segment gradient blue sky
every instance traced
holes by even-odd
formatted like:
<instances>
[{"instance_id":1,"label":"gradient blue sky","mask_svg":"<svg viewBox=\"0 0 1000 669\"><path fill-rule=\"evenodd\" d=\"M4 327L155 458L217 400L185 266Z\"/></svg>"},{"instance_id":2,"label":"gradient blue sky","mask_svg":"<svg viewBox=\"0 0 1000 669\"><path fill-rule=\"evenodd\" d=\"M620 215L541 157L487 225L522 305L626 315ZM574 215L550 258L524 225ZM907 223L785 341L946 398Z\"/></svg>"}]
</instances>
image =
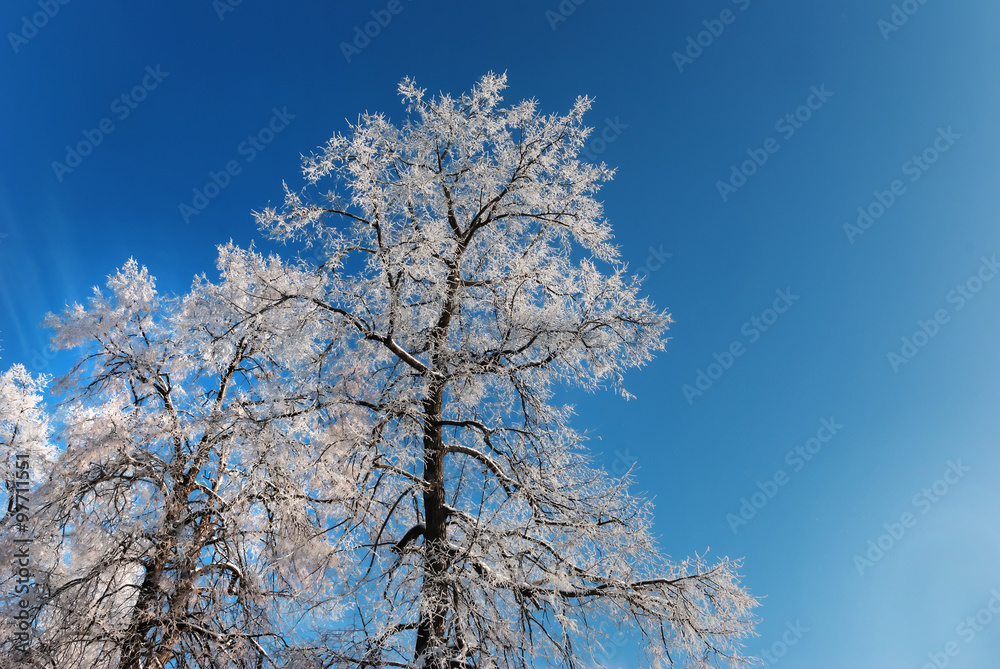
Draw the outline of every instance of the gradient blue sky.
<instances>
[{"instance_id":1,"label":"gradient blue sky","mask_svg":"<svg viewBox=\"0 0 1000 669\"><path fill-rule=\"evenodd\" d=\"M27 40L11 39L40 7L30 0L7 0L0 9L0 91L0 333L4 366L20 361L36 372L59 373L67 361L48 356L43 315L85 295L132 255L149 267L165 291L184 291L195 273L214 274L215 244L261 240L249 212L281 200L281 180L300 185L299 159L367 109L402 117L395 84L406 75L431 91L461 93L489 70L509 73L508 102L535 96L544 111L565 112L579 93L597 97L589 121L614 140L590 149L619 172L602 194L625 258L636 271L647 264L651 248L671 254L646 282L649 294L675 317L667 353L628 379L637 400L627 403L607 395L572 397L608 469L637 463L639 487L655 497L664 549L677 558L710 548L713 555L745 556L746 585L764 598L759 633L746 650L755 654L779 644L790 623L800 629L775 667L918 669L953 641L948 667L993 667L1000 656L1000 624L986 609L1000 583L1000 411L1000 279L988 282L964 305L954 292L1000 251L999 4L986 0L908 0L913 13L896 31L879 30L893 15L892 3L854 0L831 3L749 0L682 3L564 1L574 12L555 22L559 2L458 3L400 0L401 12L348 64L340 45L387 3L242 3L219 16L218 2L68 2ZM241 172L188 224L178 208L232 159ZM52 165L106 117L115 128L72 172L57 176ZM716 185L771 137L778 150L724 202ZM901 196L852 244L843 227L898 179ZM910 361L894 370L887 357L941 308L946 321ZM735 534L726 518L780 469L788 478ZM673 56L725 10L732 21L681 73ZM860 573L854 559L908 511L914 520L889 550ZM242 142L269 124L275 107L295 116L253 160ZM798 472L794 453L830 418L844 427ZM823 87L832 94L792 136L776 123ZM119 99L158 66L168 74L125 119ZM951 128L951 146L914 182L912 160ZM757 339L751 317L767 318L778 289L800 297ZM938 499L932 487L958 459L968 470ZM745 350L721 376L707 365L736 342ZM720 377L689 403L682 388L695 383L699 369ZM624 645L613 660L623 668L637 667L634 650ZM978 612L985 625L960 627Z\"/></svg>"}]
</instances>

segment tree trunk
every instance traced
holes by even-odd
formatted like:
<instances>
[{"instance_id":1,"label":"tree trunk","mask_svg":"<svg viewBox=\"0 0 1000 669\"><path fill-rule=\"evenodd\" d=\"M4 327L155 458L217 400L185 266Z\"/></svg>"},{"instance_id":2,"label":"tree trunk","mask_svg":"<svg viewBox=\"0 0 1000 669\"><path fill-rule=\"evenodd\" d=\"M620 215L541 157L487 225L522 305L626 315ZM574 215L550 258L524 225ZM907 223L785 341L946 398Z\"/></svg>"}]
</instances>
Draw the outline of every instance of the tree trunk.
<instances>
[{"instance_id":1,"label":"tree trunk","mask_svg":"<svg viewBox=\"0 0 1000 669\"><path fill-rule=\"evenodd\" d=\"M468 241L460 238L450 265L447 290L441 314L430 336L433 347L428 396L423 402L424 422L424 481L428 484L424 494L425 531L424 538L424 574L421 590L420 616L414 657L426 656L425 665L428 669L449 669L446 632L449 606L448 588L445 582L445 575L450 567L444 473L445 455L441 422L443 415L444 392L447 381L441 376L434 376L434 372L440 372L451 319L458 309L461 286L460 262ZM449 215L453 230L459 230L450 204ZM445 188L445 195L450 199L450 192Z\"/></svg>"},{"instance_id":2,"label":"tree trunk","mask_svg":"<svg viewBox=\"0 0 1000 669\"><path fill-rule=\"evenodd\" d=\"M424 479L428 486L424 493L425 530L424 537L424 573L421 592L421 617L418 625L415 657L427 656L426 668L447 669L445 632L448 612L446 588L443 579L449 567L448 553L447 514L445 510L444 453L440 421L443 393L443 383L434 381L432 396L424 401L425 424L424 431Z\"/></svg>"},{"instance_id":3,"label":"tree trunk","mask_svg":"<svg viewBox=\"0 0 1000 669\"><path fill-rule=\"evenodd\" d=\"M121 669L142 669L144 661L154 657L160 664L147 662L147 666L164 666L172 657L177 631L171 624L172 612L183 606L192 589L194 572L191 568L190 559L185 561L173 594L167 602L166 621L158 613L158 600L162 592L160 585L167 563L176 551L181 516L187 508L187 501L193 488L193 477L186 474L181 477L167 507L165 522L166 533L150 564L146 565L144 578L134 610L133 621L126 633L126 639L123 644L120 665ZM203 518L192 552L195 557L199 554L207 522ZM165 628L162 638L157 642L147 641L146 637L157 627Z\"/></svg>"}]
</instances>

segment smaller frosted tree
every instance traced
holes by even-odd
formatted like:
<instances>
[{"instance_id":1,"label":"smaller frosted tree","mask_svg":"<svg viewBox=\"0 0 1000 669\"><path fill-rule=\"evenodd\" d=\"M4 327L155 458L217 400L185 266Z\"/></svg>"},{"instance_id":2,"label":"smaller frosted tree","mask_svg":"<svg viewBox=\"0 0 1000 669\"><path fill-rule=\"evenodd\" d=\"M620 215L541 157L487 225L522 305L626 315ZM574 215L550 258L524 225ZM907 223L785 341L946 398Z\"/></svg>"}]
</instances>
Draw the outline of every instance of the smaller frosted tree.
<instances>
[{"instance_id":1,"label":"smaller frosted tree","mask_svg":"<svg viewBox=\"0 0 1000 669\"><path fill-rule=\"evenodd\" d=\"M488 75L465 96L428 98L410 79L399 85L409 115L397 126L381 114L364 114L348 135L335 135L320 152L304 161L307 189L286 192L284 207L259 213L258 222L277 240L303 242L318 254L321 283L284 289L311 313L325 343L315 370L332 424L341 426L343 470L354 472L354 502L344 529L330 536L342 561L363 567L340 585L353 610L337 633L327 636L330 667L523 668L538 666L578 667L597 658L607 619L636 631L650 666L706 666L725 659L740 665L739 642L752 632L753 599L739 584L734 561L667 560L651 536L652 507L629 493L629 479L614 479L591 463L571 422L571 410L552 401L559 386L597 390L609 386L627 398L622 376L663 348L669 315L654 308L621 263L596 193L613 172L578 159L589 132L582 121L591 101L580 97L567 115L542 115L533 100L502 108L505 77Z\"/></svg>"},{"instance_id":2,"label":"smaller frosted tree","mask_svg":"<svg viewBox=\"0 0 1000 669\"><path fill-rule=\"evenodd\" d=\"M50 420L42 402L48 377L33 376L21 365L15 365L0 375L0 471L4 481L5 510L0 521L0 629L0 649L12 665L25 665L32 638L31 623L43 593L32 577L38 552L33 547L37 525L35 492L38 480L46 476L50 469L52 456Z\"/></svg>"},{"instance_id":3,"label":"smaller frosted tree","mask_svg":"<svg viewBox=\"0 0 1000 669\"><path fill-rule=\"evenodd\" d=\"M326 536L342 479L323 457L332 457L327 425L320 422L311 382L299 363L316 359L315 338L303 319L309 311L283 309L282 282L296 280L296 290L309 281L278 261L226 246L220 253L221 282L213 284L200 277L182 299L158 295L153 278L133 260L108 280L108 294L97 289L86 307L77 304L47 319L56 349L83 349L78 362L54 389L63 402L52 418L59 454L31 507L37 535L31 556L36 584L29 667L148 669L164 667L222 668L280 666L291 652L306 658L309 644L294 628L313 630L337 617L329 585L337 581ZM0 377L0 439L5 455L44 440L48 419L38 408L39 383L17 368ZM9 602L1 617L6 624L15 610Z\"/></svg>"}]
</instances>

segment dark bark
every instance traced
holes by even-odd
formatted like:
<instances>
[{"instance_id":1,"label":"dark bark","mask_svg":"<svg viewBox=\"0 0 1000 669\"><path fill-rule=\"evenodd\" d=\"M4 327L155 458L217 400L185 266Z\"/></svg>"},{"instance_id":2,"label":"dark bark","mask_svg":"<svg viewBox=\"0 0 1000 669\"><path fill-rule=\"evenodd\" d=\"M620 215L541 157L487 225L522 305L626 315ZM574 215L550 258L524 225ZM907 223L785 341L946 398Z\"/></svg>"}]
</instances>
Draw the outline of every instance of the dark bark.
<instances>
[{"instance_id":1,"label":"dark bark","mask_svg":"<svg viewBox=\"0 0 1000 669\"><path fill-rule=\"evenodd\" d=\"M425 520L424 545L424 573L421 595L421 616L418 625L415 653L416 658L426 655L429 661L424 666L435 669L448 669L448 644L445 635L448 620L449 594L444 578L451 565L448 544L448 516L444 472L446 452L443 439L442 421L447 377L442 368L450 323L458 308L462 286L460 262L468 242L468 234L458 239L454 258L451 262L445 298L441 314L430 335L433 353L428 377L429 393L423 404L424 481L427 485L423 496ZM445 193L449 200L449 219L456 234L460 234L450 201L450 195L445 187Z\"/></svg>"}]
</instances>

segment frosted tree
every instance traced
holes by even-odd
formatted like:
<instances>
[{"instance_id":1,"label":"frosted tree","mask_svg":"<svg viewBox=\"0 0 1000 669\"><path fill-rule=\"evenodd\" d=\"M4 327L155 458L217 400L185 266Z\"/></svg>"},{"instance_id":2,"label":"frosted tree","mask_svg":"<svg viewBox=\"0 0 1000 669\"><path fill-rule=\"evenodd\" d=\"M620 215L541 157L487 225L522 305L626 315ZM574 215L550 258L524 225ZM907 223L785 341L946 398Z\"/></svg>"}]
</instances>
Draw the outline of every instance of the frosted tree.
<instances>
[{"instance_id":1,"label":"frosted tree","mask_svg":"<svg viewBox=\"0 0 1000 669\"><path fill-rule=\"evenodd\" d=\"M324 458L334 457L331 423L319 415L313 381L302 373L302 361L315 361L317 338L308 325L310 314L300 303L294 311L281 308L281 284L292 281L299 292L310 280L277 261L227 246L220 253L221 281L216 285L200 277L182 299L160 296L149 273L133 260L108 280L108 295L97 289L86 307L77 304L48 319L57 349L83 349L79 362L54 388L62 403L50 418L38 409L39 385L17 367L0 378L0 442L6 453L23 442L41 440L51 422L59 455L31 503L35 542L32 548L33 586L31 644L23 659L31 667L73 668L260 667L282 665L291 653L301 657L310 644L294 629L317 630L337 617L337 606L330 584L337 582L327 531L344 481ZM5 602L4 622L18 610L13 602Z\"/></svg>"},{"instance_id":2,"label":"frosted tree","mask_svg":"<svg viewBox=\"0 0 1000 669\"><path fill-rule=\"evenodd\" d=\"M30 577L33 527L31 502L34 496L34 481L46 472L50 457L50 428L47 414L42 403L47 377L34 377L21 365L15 365L0 375L0 462L4 485L4 511L0 524L0 593L0 632L9 657L24 656L30 639L31 608L37 603L38 588L34 587Z\"/></svg>"},{"instance_id":3,"label":"frosted tree","mask_svg":"<svg viewBox=\"0 0 1000 669\"><path fill-rule=\"evenodd\" d=\"M31 622L39 593L31 578L34 519L32 518L35 482L48 472L52 456L49 419L43 405L43 397L48 378L32 376L22 365L15 365L0 375L0 462L4 484L4 511L0 524L0 615L0 633L8 658L18 661L24 659L31 639Z\"/></svg>"},{"instance_id":4,"label":"frosted tree","mask_svg":"<svg viewBox=\"0 0 1000 669\"><path fill-rule=\"evenodd\" d=\"M640 285L621 263L596 193L613 171L578 159L589 131L582 123L591 101L580 97L567 115L542 115L533 100L502 108L505 76L486 75L469 94L430 98L409 79L399 85L408 117L398 126L381 114L368 114L304 162L305 188L286 191L284 205L259 212L257 221L275 240L303 243L319 261L315 276L301 290L287 284L278 292L313 315L324 349L313 364L326 419L335 425L339 470L351 478L354 497L342 525L328 535L339 561L359 565L338 587L351 608L338 627L323 634L327 667L577 667L597 662L609 620L634 631L651 667L742 664L741 641L753 633L753 598L739 585L738 562L697 557L674 563L661 554L651 533L651 505L629 493L630 479L614 479L593 464L571 422L572 409L555 401L558 388L611 389L627 398L622 376L662 349L670 317L639 295Z\"/></svg>"}]
</instances>

